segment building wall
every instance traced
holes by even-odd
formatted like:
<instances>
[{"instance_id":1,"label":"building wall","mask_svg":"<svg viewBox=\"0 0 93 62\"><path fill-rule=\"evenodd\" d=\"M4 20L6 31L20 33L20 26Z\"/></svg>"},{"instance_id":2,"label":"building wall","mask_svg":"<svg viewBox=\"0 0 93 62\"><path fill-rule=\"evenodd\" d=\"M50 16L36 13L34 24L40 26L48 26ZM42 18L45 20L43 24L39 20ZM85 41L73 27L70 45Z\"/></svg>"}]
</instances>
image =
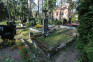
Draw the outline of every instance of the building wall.
<instances>
[{"instance_id":1,"label":"building wall","mask_svg":"<svg viewBox=\"0 0 93 62\"><path fill-rule=\"evenodd\" d=\"M65 19L63 18L68 19L70 16L71 18L71 13L72 13L70 8L60 8L62 9L58 8L56 9L54 9L53 12L53 19L58 19L59 21L60 17L60 10L61 12L61 19Z\"/></svg>"}]
</instances>

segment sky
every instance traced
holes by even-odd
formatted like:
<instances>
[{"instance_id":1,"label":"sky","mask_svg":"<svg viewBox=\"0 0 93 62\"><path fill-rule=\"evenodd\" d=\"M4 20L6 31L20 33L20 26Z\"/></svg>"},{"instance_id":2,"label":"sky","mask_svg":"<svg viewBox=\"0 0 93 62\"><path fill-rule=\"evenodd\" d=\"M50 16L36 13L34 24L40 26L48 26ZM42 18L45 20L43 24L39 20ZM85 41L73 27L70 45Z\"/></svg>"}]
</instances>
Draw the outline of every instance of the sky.
<instances>
[{"instance_id":1,"label":"sky","mask_svg":"<svg viewBox=\"0 0 93 62\"><path fill-rule=\"evenodd\" d=\"M38 4L38 0L35 0L35 3Z\"/></svg>"},{"instance_id":2,"label":"sky","mask_svg":"<svg viewBox=\"0 0 93 62\"><path fill-rule=\"evenodd\" d=\"M34 2L35 2L37 6L36 5L35 10L39 9L38 8L38 4L38 0L34 0ZM56 5L60 5L61 4L60 0L57 0L57 1ZM40 10L42 7L40 4ZM43 2L39 2L41 5L42 3ZM71 0L74 1L78 1L76 0ZM39 0L41 1L43 0Z\"/></svg>"},{"instance_id":3,"label":"sky","mask_svg":"<svg viewBox=\"0 0 93 62\"><path fill-rule=\"evenodd\" d=\"M38 0L34 0L36 4L38 4ZM59 0L57 0L57 5L58 3L59 2L61 1ZM73 0L76 1L78 0Z\"/></svg>"}]
</instances>

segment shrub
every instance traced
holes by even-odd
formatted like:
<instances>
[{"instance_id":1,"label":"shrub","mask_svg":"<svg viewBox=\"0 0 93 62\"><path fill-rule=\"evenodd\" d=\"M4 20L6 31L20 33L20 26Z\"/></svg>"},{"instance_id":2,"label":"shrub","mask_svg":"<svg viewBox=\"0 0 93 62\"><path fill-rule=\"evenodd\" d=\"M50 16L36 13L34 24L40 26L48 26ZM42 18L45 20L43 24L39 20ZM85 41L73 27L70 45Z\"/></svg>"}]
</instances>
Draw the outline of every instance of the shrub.
<instances>
[{"instance_id":1,"label":"shrub","mask_svg":"<svg viewBox=\"0 0 93 62\"><path fill-rule=\"evenodd\" d=\"M17 20L16 22L15 20L16 24L21 23L22 23L21 20Z\"/></svg>"},{"instance_id":2,"label":"shrub","mask_svg":"<svg viewBox=\"0 0 93 62\"><path fill-rule=\"evenodd\" d=\"M39 24L41 24L41 20L39 18L36 23Z\"/></svg>"},{"instance_id":3,"label":"shrub","mask_svg":"<svg viewBox=\"0 0 93 62\"><path fill-rule=\"evenodd\" d=\"M19 55L21 56L22 62L34 62L33 57L32 59L32 54L28 53L32 51L29 51L29 48L23 45L24 44L20 41L22 40L16 40L16 45L19 50Z\"/></svg>"},{"instance_id":4,"label":"shrub","mask_svg":"<svg viewBox=\"0 0 93 62\"><path fill-rule=\"evenodd\" d=\"M80 3L77 9L78 10L79 18L79 22L80 24L78 28L79 36L77 42L77 47L78 49L81 53L81 57L80 61L83 62L93 62L93 0L79 0Z\"/></svg>"},{"instance_id":5,"label":"shrub","mask_svg":"<svg viewBox=\"0 0 93 62\"><path fill-rule=\"evenodd\" d=\"M75 22L76 18L74 17L72 17L71 20L71 22Z\"/></svg>"},{"instance_id":6,"label":"shrub","mask_svg":"<svg viewBox=\"0 0 93 62\"><path fill-rule=\"evenodd\" d=\"M61 25L62 24L62 20L53 20L53 24L56 25Z\"/></svg>"},{"instance_id":7,"label":"shrub","mask_svg":"<svg viewBox=\"0 0 93 62\"><path fill-rule=\"evenodd\" d=\"M3 40L0 44L0 49L3 48L14 45L15 44L14 40L10 40L6 39L8 40Z\"/></svg>"},{"instance_id":8,"label":"shrub","mask_svg":"<svg viewBox=\"0 0 93 62\"><path fill-rule=\"evenodd\" d=\"M29 20L33 20L33 17L30 17Z\"/></svg>"},{"instance_id":9,"label":"shrub","mask_svg":"<svg viewBox=\"0 0 93 62\"><path fill-rule=\"evenodd\" d=\"M37 28L42 28L42 25L38 24L34 26Z\"/></svg>"},{"instance_id":10,"label":"shrub","mask_svg":"<svg viewBox=\"0 0 93 62\"><path fill-rule=\"evenodd\" d=\"M27 26L32 26L33 28L34 24L34 21L29 21L31 22L27 22Z\"/></svg>"},{"instance_id":11,"label":"shrub","mask_svg":"<svg viewBox=\"0 0 93 62\"><path fill-rule=\"evenodd\" d=\"M7 21L2 21L4 22L0 22L0 25L7 25Z\"/></svg>"},{"instance_id":12,"label":"shrub","mask_svg":"<svg viewBox=\"0 0 93 62\"><path fill-rule=\"evenodd\" d=\"M52 20L48 20L48 24L52 24L53 21Z\"/></svg>"}]
</instances>

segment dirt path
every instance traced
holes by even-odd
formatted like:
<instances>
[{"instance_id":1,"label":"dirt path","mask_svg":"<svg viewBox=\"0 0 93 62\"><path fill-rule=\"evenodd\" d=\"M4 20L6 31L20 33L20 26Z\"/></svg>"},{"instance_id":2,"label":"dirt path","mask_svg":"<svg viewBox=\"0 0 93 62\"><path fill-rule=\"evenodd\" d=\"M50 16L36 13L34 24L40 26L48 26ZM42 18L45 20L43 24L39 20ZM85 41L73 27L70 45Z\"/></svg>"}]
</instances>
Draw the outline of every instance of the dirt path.
<instances>
[{"instance_id":1,"label":"dirt path","mask_svg":"<svg viewBox=\"0 0 93 62\"><path fill-rule=\"evenodd\" d=\"M10 47L6 47L8 48L1 49L0 52L0 62L3 62L6 58L7 54L9 56L7 58L13 59L17 62L21 62L21 59L20 58L18 49L11 50Z\"/></svg>"},{"instance_id":2,"label":"dirt path","mask_svg":"<svg viewBox=\"0 0 93 62\"><path fill-rule=\"evenodd\" d=\"M76 47L76 43L74 41L73 43L68 46L67 46L63 49L56 53L57 54L52 57L52 59L51 57L49 61L46 62L74 62L78 60L79 59L79 55L80 55L77 51L75 45Z\"/></svg>"}]
</instances>

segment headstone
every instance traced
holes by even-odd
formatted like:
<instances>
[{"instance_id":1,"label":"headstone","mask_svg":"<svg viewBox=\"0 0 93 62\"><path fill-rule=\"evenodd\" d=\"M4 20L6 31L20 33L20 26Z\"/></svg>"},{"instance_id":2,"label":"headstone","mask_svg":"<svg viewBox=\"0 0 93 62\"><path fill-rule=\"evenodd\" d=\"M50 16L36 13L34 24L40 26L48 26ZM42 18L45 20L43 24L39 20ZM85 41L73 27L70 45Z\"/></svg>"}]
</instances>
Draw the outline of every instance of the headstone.
<instances>
[{"instance_id":1,"label":"headstone","mask_svg":"<svg viewBox=\"0 0 93 62\"><path fill-rule=\"evenodd\" d=\"M68 23L71 24L71 19L70 17Z\"/></svg>"},{"instance_id":2,"label":"headstone","mask_svg":"<svg viewBox=\"0 0 93 62\"><path fill-rule=\"evenodd\" d=\"M14 35L16 34L16 26L15 22L7 22L7 25L0 25L0 35L2 39L14 39Z\"/></svg>"},{"instance_id":3,"label":"headstone","mask_svg":"<svg viewBox=\"0 0 93 62\"><path fill-rule=\"evenodd\" d=\"M27 22L27 18L25 18L22 22L22 24Z\"/></svg>"},{"instance_id":4,"label":"headstone","mask_svg":"<svg viewBox=\"0 0 93 62\"><path fill-rule=\"evenodd\" d=\"M41 25L44 24L42 23L43 19L41 19Z\"/></svg>"},{"instance_id":5,"label":"headstone","mask_svg":"<svg viewBox=\"0 0 93 62\"><path fill-rule=\"evenodd\" d=\"M47 36L49 32L48 27L48 19L46 15L47 15L47 10L46 9L42 11L45 13L45 16L42 22L43 23L42 30L42 34L45 36Z\"/></svg>"},{"instance_id":6,"label":"headstone","mask_svg":"<svg viewBox=\"0 0 93 62\"><path fill-rule=\"evenodd\" d=\"M36 25L36 21L34 17L33 19L34 23L34 27Z\"/></svg>"},{"instance_id":7,"label":"headstone","mask_svg":"<svg viewBox=\"0 0 93 62\"><path fill-rule=\"evenodd\" d=\"M63 25L67 24L67 20L65 19L63 19Z\"/></svg>"}]
</instances>

